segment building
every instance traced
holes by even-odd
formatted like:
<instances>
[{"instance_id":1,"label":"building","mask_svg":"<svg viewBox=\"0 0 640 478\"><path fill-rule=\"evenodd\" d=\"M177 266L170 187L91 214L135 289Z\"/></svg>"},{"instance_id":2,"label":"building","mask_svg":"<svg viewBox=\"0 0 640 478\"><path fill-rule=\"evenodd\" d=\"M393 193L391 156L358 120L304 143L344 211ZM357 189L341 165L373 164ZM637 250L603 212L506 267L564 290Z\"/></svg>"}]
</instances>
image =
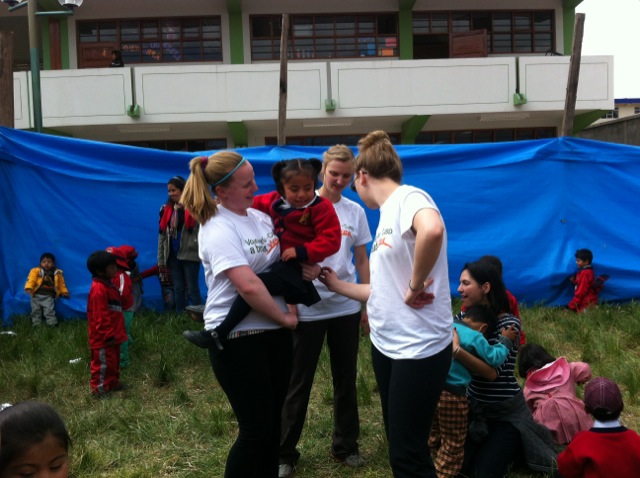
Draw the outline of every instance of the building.
<instances>
[{"instance_id":1,"label":"building","mask_svg":"<svg viewBox=\"0 0 640 478\"><path fill-rule=\"evenodd\" d=\"M87 0L69 16L38 16L42 56L41 84L43 125L47 131L95 140L194 150L276 143L280 84L280 42L282 13L289 14L286 138L289 143L309 145L355 143L358 137L374 129L385 129L397 143L467 143L555 137L562 125L576 5L582 0L326 0L320 3L306 0L135 0ZM582 130L613 107L613 58L609 56L582 56L574 130ZM15 127L25 129L34 128L27 42L27 8L0 9L0 30L15 31L14 77ZM121 50L125 67L109 69L111 50ZM57 0L38 0L38 11L60 10Z\"/></svg>"}]
</instances>

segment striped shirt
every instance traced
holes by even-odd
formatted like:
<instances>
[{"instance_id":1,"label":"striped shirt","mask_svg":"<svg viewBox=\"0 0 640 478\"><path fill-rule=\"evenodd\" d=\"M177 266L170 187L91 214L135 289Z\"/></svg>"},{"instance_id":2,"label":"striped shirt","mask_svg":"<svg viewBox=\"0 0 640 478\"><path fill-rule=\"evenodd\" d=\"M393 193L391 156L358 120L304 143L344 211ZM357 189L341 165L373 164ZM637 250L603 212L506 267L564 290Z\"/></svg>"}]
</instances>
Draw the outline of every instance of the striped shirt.
<instances>
[{"instance_id":1,"label":"striped shirt","mask_svg":"<svg viewBox=\"0 0 640 478\"><path fill-rule=\"evenodd\" d=\"M501 402L514 396L519 393L521 389L515 376L515 367L518 348L510 350L507 360L499 367L495 369L499 377L494 381L490 381L474 374L472 380L468 386L467 395L471 398L481 402ZM515 326L520 334L521 328L520 320L516 317L509 313L500 315L496 330L492 337L488 340L490 345L494 345L498 343L498 337L503 329ZM462 311L457 317L461 318L465 316Z\"/></svg>"}]
</instances>

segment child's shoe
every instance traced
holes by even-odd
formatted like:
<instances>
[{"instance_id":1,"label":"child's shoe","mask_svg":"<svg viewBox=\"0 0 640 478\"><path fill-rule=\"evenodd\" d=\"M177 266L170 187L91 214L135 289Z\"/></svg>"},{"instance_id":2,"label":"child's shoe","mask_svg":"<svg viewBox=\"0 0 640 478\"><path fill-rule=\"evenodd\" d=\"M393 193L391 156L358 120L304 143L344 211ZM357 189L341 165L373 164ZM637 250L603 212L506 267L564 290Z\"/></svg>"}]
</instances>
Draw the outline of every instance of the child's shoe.
<instances>
[{"instance_id":1,"label":"child's shoe","mask_svg":"<svg viewBox=\"0 0 640 478\"><path fill-rule=\"evenodd\" d=\"M203 313L204 315L205 305L188 305L185 309L190 318L195 322L201 323L204 322Z\"/></svg>"},{"instance_id":2,"label":"child's shoe","mask_svg":"<svg viewBox=\"0 0 640 478\"><path fill-rule=\"evenodd\" d=\"M183 337L193 344L201 348L205 348L206 349L214 347L221 351L224 348L216 330L215 329L209 331L205 330L201 331L193 331L189 330L183 332Z\"/></svg>"}]
</instances>

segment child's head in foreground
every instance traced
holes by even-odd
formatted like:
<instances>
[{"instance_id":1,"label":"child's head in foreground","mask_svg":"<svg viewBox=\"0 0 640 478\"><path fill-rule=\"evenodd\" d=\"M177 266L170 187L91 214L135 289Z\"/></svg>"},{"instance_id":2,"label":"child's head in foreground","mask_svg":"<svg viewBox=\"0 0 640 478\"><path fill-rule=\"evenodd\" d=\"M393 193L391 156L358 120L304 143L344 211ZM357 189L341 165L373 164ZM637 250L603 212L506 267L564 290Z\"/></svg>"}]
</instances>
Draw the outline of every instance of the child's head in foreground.
<instances>
[{"instance_id":1,"label":"child's head in foreground","mask_svg":"<svg viewBox=\"0 0 640 478\"><path fill-rule=\"evenodd\" d=\"M105 251L94 251L89 257L87 261L87 268L93 277L100 277L106 279L111 279L117 274L117 259L115 255Z\"/></svg>"},{"instance_id":2,"label":"child's head in foreground","mask_svg":"<svg viewBox=\"0 0 640 478\"><path fill-rule=\"evenodd\" d=\"M575 254L576 263L580 268L593 263L593 253L588 249L578 249Z\"/></svg>"},{"instance_id":3,"label":"child's head in foreground","mask_svg":"<svg viewBox=\"0 0 640 478\"><path fill-rule=\"evenodd\" d=\"M471 328L481 333L486 337L490 337L494 332L497 326L498 318L489 307L484 305L472 305L465 310L463 321Z\"/></svg>"},{"instance_id":4,"label":"child's head in foreground","mask_svg":"<svg viewBox=\"0 0 640 478\"><path fill-rule=\"evenodd\" d=\"M0 478L22 478L26 476L36 478L44 477L53 478L68 478L68 449L71 441L62 418L50 405L33 401L26 401L6 408L0 411Z\"/></svg>"},{"instance_id":5,"label":"child's head in foreground","mask_svg":"<svg viewBox=\"0 0 640 478\"><path fill-rule=\"evenodd\" d=\"M586 411L594 417L598 421L602 422L618 420L624 408L623 398L620 389L616 383L604 377L596 377L586 384L584 394L584 400Z\"/></svg>"}]
</instances>

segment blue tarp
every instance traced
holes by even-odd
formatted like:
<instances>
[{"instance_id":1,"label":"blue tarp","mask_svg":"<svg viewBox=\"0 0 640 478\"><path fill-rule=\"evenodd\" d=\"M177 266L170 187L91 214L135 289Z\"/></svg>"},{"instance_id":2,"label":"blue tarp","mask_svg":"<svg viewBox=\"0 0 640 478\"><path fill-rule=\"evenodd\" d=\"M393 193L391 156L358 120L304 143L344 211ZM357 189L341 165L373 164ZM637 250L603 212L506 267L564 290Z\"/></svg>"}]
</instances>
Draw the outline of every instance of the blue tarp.
<instances>
[{"instance_id":1,"label":"blue tarp","mask_svg":"<svg viewBox=\"0 0 640 478\"><path fill-rule=\"evenodd\" d=\"M455 296L462 264L485 254L496 254L503 260L505 283L521 302L560 305L568 303L573 290L566 278L575 271L574 254L579 247L593 250L595 272L611 274L600 299L612 301L626 301L640 296L640 207L640 148L569 138L507 143L397 147L404 166L404 183L422 187L432 195L442 211L448 230L451 292ZM138 260L141 270L156 264L158 209L166 201L166 181L174 175L188 176L188 162L195 153L169 152L95 142L0 128L0 189L2 217L0 259L0 286L3 320L6 325L11 315L29 313L29 298L23 290L29 269L38 265L41 252L50 251L56 255L58 267L63 270L72 298L58 301L59 314L66 317L85 317L86 300L91 280L85 261L92 251L114 245L133 244L140 253ZM321 157L324 147L253 147L240 150L253 163L261 193L273 189L269 168L278 159L300 157ZM145 305L160 308L160 292L156 279L145 280ZM377 211L368 211L371 228L377 225Z\"/></svg>"}]
</instances>

